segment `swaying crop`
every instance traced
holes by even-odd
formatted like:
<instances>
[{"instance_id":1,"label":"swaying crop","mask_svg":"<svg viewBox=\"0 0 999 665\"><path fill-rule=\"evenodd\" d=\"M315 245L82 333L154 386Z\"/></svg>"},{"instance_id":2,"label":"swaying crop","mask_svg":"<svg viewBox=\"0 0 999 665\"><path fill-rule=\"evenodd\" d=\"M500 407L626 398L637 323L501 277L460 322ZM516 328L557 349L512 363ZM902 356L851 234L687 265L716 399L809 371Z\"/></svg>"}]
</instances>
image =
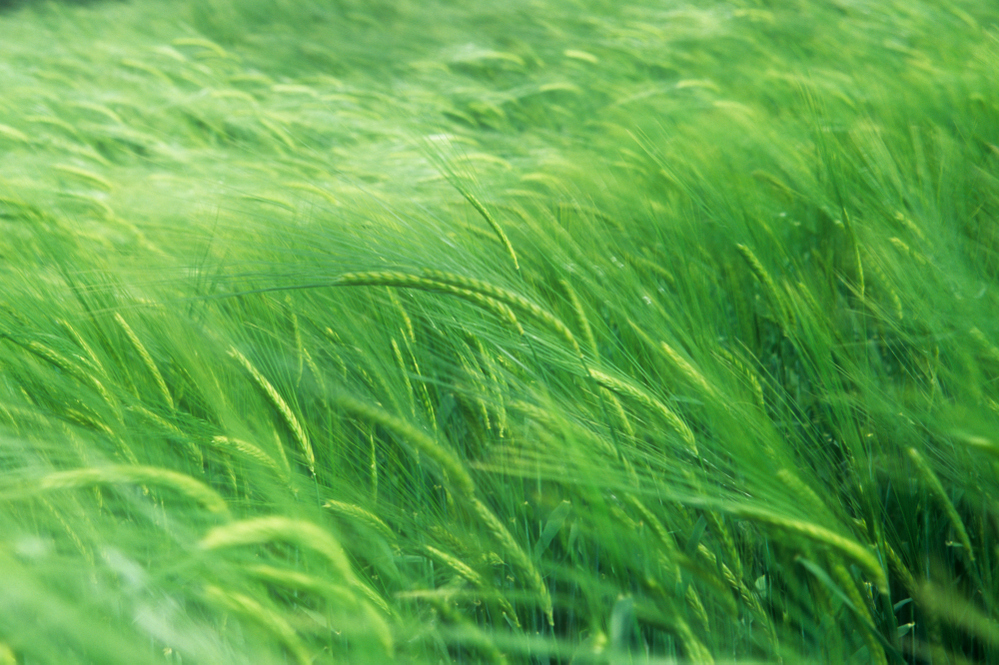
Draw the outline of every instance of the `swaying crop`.
<instances>
[{"instance_id":1,"label":"swaying crop","mask_svg":"<svg viewBox=\"0 0 999 665\"><path fill-rule=\"evenodd\" d=\"M707 2L246 0L18 3L0 9L0 664L143 663L999 663L999 180L999 11L986 3L712 0Z\"/></svg>"}]
</instances>

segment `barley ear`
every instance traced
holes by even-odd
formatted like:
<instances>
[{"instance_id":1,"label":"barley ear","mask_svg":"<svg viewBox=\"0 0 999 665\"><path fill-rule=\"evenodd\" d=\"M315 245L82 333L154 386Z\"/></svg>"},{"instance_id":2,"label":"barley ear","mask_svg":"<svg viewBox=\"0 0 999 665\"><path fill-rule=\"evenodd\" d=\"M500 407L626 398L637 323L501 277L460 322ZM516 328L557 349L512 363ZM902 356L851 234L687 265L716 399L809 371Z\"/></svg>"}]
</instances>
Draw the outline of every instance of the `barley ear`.
<instances>
[{"instance_id":1,"label":"barley ear","mask_svg":"<svg viewBox=\"0 0 999 665\"><path fill-rule=\"evenodd\" d=\"M353 584L357 581L346 554L338 541L327 531L312 522L277 516L265 516L229 523L212 529L200 540L199 547L204 550L216 550L242 546L265 545L277 541L283 541L316 552L328 560L344 581Z\"/></svg>"},{"instance_id":2,"label":"barley ear","mask_svg":"<svg viewBox=\"0 0 999 665\"><path fill-rule=\"evenodd\" d=\"M0 497L7 498L30 496L35 493L107 485L133 484L138 485L154 485L171 489L199 503L211 512L222 514L228 513L228 508L224 499L208 486L193 477L166 469L157 467L130 465L110 465L104 466L52 472L22 487L0 493Z\"/></svg>"},{"instance_id":3,"label":"barley ear","mask_svg":"<svg viewBox=\"0 0 999 665\"><path fill-rule=\"evenodd\" d=\"M300 446L302 451L305 456L310 472L314 478L316 462L313 450L305 431L298 419L285 401L265 376L256 369L245 356L234 347L230 347L229 355L236 359L250 375L272 405L282 417Z\"/></svg>"},{"instance_id":4,"label":"barley ear","mask_svg":"<svg viewBox=\"0 0 999 665\"><path fill-rule=\"evenodd\" d=\"M283 644L288 651L300 665L310 665L312 660L305 645L299 638L293 627L281 616L276 612L267 608L256 600L244 594L207 584L203 591L206 600L228 612L243 616L250 619L276 636Z\"/></svg>"},{"instance_id":5,"label":"barley ear","mask_svg":"<svg viewBox=\"0 0 999 665\"><path fill-rule=\"evenodd\" d=\"M471 497L475 492L475 484L461 460L458 456L411 424L378 408L346 396L336 398L335 403L342 408L365 420L378 425L390 431L421 454L425 455L434 461L443 471L447 481L459 494Z\"/></svg>"},{"instance_id":6,"label":"barley ear","mask_svg":"<svg viewBox=\"0 0 999 665\"><path fill-rule=\"evenodd\" d=\"M541 575L529 557L502 523L488 507L475 497L471 497L470 502L473 510L490 533L505 550L513 565L526 575L529 585L540 597L541 604L550 626L554 626L553 603L549 592Z\"/></svg>"},{"instance_id":7,"label":"barley ear","mask_svg":"<svg viewBox=\"0 0 999 665\"><path fill-rule=\"evenodd\" d=\"M762 287L767 300L774 316L784 329L793 326L793 318L780 295L775 282L755 254L748 246L741 244L736 244L737 249Z\"/></svg>"},{"instance_id":8,"label":"barley ear","mask_svg":"<svg viewBox=\"0 0 999 665\"><path fill-rule=\"evenodd\" d=\"M113 314L116 321L122 329L132 345L135 349L149 372L153 378L163 396L166 403L172 412L174 409L174 402L169 390L160 372L153 359L141 341L119 312Z\"/></svg>"},{"instance_id":9,"label":"barley ear","mask_svg":"<svg viewBox=\"0 0 999 665\"><path fill-rule=\"evenodd\" d=\"M940 502L954 529L969 561L974 562L975 558L967 531L955 507L937 476L916 448L911 447L906 451L931 494Z\"/></svg>"},{"instance_id":10,"label":"barley ear","mask_svg":"<svg viewBox=\"0 0 999 665\"><path fill-rule=\"evenodd\" d=\"M463 196L485 220L497 235L504 247L511 257L516 270L520 270L516 253L509 239L503 229L483 205L467 188L460 184L455 177L451 182L459 191Z\"/></svg>"}]
</instances>

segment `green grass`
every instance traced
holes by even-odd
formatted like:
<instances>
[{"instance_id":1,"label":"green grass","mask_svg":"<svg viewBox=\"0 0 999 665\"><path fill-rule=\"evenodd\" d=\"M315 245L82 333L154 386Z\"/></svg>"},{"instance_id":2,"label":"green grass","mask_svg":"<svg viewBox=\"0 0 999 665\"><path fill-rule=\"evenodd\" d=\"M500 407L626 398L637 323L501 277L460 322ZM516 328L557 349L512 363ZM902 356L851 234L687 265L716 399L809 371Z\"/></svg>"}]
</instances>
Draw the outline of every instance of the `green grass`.
<instances>
[{"instance_id":1,"label":"green grass","mask_svg":"<svg viewBox=\"0 0 999 665\"><path fill-rule=\"evenodd\" d=\"M670 662L999 663L999 94L999 11L982 2L737 0L690 3L518 0L503 3L274 0L17 3L0 13L0 541L0 663L665 663Z\"/></svg>"}]
</instances>

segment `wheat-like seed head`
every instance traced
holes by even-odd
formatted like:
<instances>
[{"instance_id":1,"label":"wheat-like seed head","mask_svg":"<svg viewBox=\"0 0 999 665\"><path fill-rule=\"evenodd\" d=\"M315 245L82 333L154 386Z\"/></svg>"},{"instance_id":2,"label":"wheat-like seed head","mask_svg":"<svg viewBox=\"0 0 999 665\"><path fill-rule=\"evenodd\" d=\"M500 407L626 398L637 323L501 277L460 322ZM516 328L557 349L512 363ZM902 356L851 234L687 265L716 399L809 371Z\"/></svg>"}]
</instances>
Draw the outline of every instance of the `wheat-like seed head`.
<instances>
[{"instance_id":1,"label":"wheat-like seed head","mask_svg":"<svg viewBox=\"0 0 999 665\"><path fill-rule=\"evenodd\" d=\"M471 497L469 502L474 512L489 532L506 552L512 564L526 576L530 587L540 596L541 604L550 626L554 626L553 609L552 599L540 573L524 550L520 546L502 523L488 507L477 498Z\"/></svg>"},{"instance_id":2,"label":"wheat-like seed head","mask_svg":"<svg viewBox=\"0 0 999 665\"><path fill-rule=\"evenodd\" d=\"M282 417L300 446L305 457L311 474L315 477L315 468L316 462L314 453L305 431L298 419L285 401L265 376L256 369L245 356L232 346L228 353L242 365L278 412Z\"/></svg>"},{"instance_id":3,"label":"wheat-like seed head","mask_svg":"<svg viewBox=\"0 0 999 665\"><path fill-rule=\"evenodd\" d=\"M929 490L943 506L944 510L956 532L969 561L975 562L974 554L966 528L955 507L937 476L918 450L910 447L906 452L914 464L919 474Z\"/></svg>"},{"instance_id":4,"label":"wheat-like seed head","mask_svg":"<svg viewBox=\"0 0 999 665\"><path fill-rule=\"evenodd\" d=\"M504 230L477 198L470 192L463 187L458 189L466 199L480 214L487 222L499 238L504 247L512 258L515 269L520 269L516 253Z\"/></svg>"},{"instance_id":5,"label":"wheat-like seed head","mask_svg":"<svg viewBox=\"0 0 999 665\"><path fill-rule=\"evenodd\" d=\"M345 516L364 524L380 534L390 542L395 543L398 537L387 524L377 516L358 506L333 500L328 500L322 505L326 508L339 515Z\"/></svg>"},{"instance_id":6,"label":"wheat-like seed head","mask_svg":"<svg viewBox=\"0 0 999 665\"><path fill-rule=\"evenodd\" d=\"M137 485L154 485L171 489L201 504L211 512L223 514L228 513L228 507L224 499L208 486L190 476L167 469L158 467L130 465L110 465L54 472L26 484L9 489L3 493L19 496L28 496L38 493L104 485L132 484Z\"/></svg>"},{"instance_id":7,"label":"wheat-like seed head","mask_svg":"<svg viewBox=\"0 0 999 665\"><path fill-rule=\"evenodd\" d=\"M578 325L584 340L594 359L599 358L599 349L581 301L568 280L563 279L558 281L567 295Z\"/></svg>"},{"instance_id":8,"label":"wheat-like seed head","mask_svg":"<svg viewBox=\"0 0 999 665\"><path fill-rule=\"evenodd\" d=\"M608 389L633 399L647 408L659 414L679 433L691 452L696 456L698 452L694 435L688 426L679 416L660 401L646 391L628 382L609 375L599 370L591 368L589 372L591 377L595 379L600 385Z\"/></svg>"},{"instance_id":9,"label":"wheat-like seed head","mask_svg":"<svg viewBox=\"0 0 999 665\"><path fill-rule=\"evenodd\" d=\"M82 383L91 385L106 403L113 408L117 409L118 404L101 382L93 375L83 371L80 367L54 350L37 341L32 341L25 343L9 338L44 360L66 372Z\"/></svg>"},{"instance_id":10,"label":"wheat-like seed head","mask_svg":"<svg viewBox=\"0 0 999 665\"><path fill-rule=\"evenodd\" d=\"M333 282L333 286L390 286L445 293L460 297L494 313L502 320L511 324L521 334L525 333L509 306L500 300L476 290L445 282L396 271L371 271L373 272L346 273L339 276Z\"/></svg>"},{"instance_id":11,"label":"wheat-like seed head","mask_svg":"<svg viewBox=\"0 0 999 665\"><path fill-rule=\"evenodd\" d=\"M416 415L416 408L414 391L409 376L409 372L406 366L399 346L394 337L389 340L399 369L399 373L403 380L408 398L410 409L410 413L414 418Z\"/></svg>"},{"instance_id":12,"label":"wheat-like seed head","mask_svg":"<svg viewBox=\"0 0 999 665\"><path fill-rule=\"evenodd\" d=\"M179 428L152 411L140 405L137 404L126 409L133 411L142 415L149 420L156 423L159 427L168 432L175 438L183 443L184 447L189 454L191 459L199 468L203 465L204 457L200 448Z\"/></svg>"},{"instance_id":13,"label":"wheat-like seed head","mask_svg":"<svg viewBox=\"0 0 999 665\"><path fill-rule=\"evenodd\" d=\"M754 253L748 246L741 244L736 244L737 249L763 288L764 293L771 307L773 313L780 323L782 327L787 328L793 326L793 319L785 304L775 283L769 273Z\"/></svg>"},{"instance_id":14,"label":"wheat-like seed head","mask_svg":"<svg viewBox=\"0 0 999 665\"><path fill-rule=\"evenodd\" d=\"M568 327L560 320L549 312L521 296L508 290L483 281L437 270L424 269L423 274L430 279L443 284L448 284L487 296L503 303L514 309L519 310L546 324L568 342L577 356L582 354L580 348Z\"/></svg>"},{"instance_id":15,"label":"wheat-like seed head","mask_svg":"<svg viewBox=\"0 0 999 665\"><path fill-rule=\"evenodd\" d=\"M835 559L830 562L829 567L833 577L850 600L866 623L873 626L874 621L868 604L860 594L855 580L841 560ZM861 635L867 645L872 665L887 665L887 659L883 648L880 642L870 630L863 630Z\"/></svg>"},{"instance_id":16,"label":"wheat-like seed head","mask_svg":"<svg viewBox=\"0 0 999 665\"><path fill-rule=\"evenodd\" d=\"M239 439L223 436L214 436L211 441L214 445L235 450L245 456L255 460L261 463L275 472L283 481L288 482L290 479L285 470L280 467L273 458L256 445Z\"/></svg>"},{"instance_id":17,"label":"wheat-like seed head","mask_svg":"<svg viewBox=\"0 0 999 665\"><path fill-rule=\"evenodd\" d=\"M300 665L310 665L312 660L305 645L299 638L294 628L281 616L276 612L267 608L258 601L245 594L230 590L226 590L214 585L206 585L203 590L204 598L212 604L220 607L229 612L249 618L276 636Z\"/></svg>"},{"instance_id":18,"label":"wheat-like seed head","mask_svg":"<svg viewBox=\"0 0 999 665\"><path fill-rule=\"evenodd\" d=\"M343 395L335 400L337 405L365 420L378 424L391 432L439 465L446 475L450 485L463 496L472 496L475 491L474 482L459 457L409 423L378 408Z\"/></svg>"},{"instance_id":19,"label":"wheat-like seed head","mask_svg":"<svg viewBox=\"0 0 999 665\"><path fill-rule=\"evenodd\" d=\"M883 593L888 592L888 582L884 571L877 559L865 548L855 541L813 523L776 514L753 506L729 504L724 509L728 514L765 523L777 528L802 536L818 544L827 546L852 560L866 572Z\"/></svg>"},{"instance_id":20,"label":"wheat-like seed head","mask_svg":"<svg viewBox=\"0 0 999 665\"><path fill-rule=\"evenodd\" d=\"M278 516L264 516L229 523L212 529L200 540L199 547L205 550L214 550L245 546L262 545L277 541L284 541L315 552L326 558L344 581L354 584L356 579L343 548L333 535L313 522Z\"/></svg>"},{"instance_id":21,"label":"wheat-like seed head","mask_svg":"<svg viewBox=\"0 0 999 665\"><path fill-rule=\"evenodd\" d=\"M463 562L449 554L429 545L424 545L423 550L439 562L444 564L450 568L461 577L470 582L477 587L484 587L485 583L481 575L468 566Z\"/></svg>"},{"instance_id":22,"label":"wheat-like seed head","mask_svg":"<svg viewBox=\"0 0 999 665\"><path fill-rule=\"evenodd\" d=\"M707 396L715 396L716 393L701 372L700 372L672 347L664 341L660 341L660 347L661 349L674 366L678 368L692 383L703 391Z\"/></svg>"}]
</instances>

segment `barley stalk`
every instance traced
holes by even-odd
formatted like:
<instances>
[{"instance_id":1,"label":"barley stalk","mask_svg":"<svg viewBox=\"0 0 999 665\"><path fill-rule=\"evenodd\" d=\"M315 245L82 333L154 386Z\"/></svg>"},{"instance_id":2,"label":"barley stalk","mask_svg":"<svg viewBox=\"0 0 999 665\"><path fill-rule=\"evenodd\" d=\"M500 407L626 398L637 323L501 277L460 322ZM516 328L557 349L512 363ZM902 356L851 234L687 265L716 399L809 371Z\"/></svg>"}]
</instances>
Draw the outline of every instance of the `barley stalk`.
<instances>
[{"instance_id":1,"label":"barley stalk","mask_svg":"<svg viewBox=\"0 0 999 665\"><path fill-rule=\"evenodd\" d=\"M701 373L673 348L664 341L660 341L660 347L666 356L677 369L687 377L689 381L699 388L708 396L714 396L715 392Z\"/></svg>"},{"instance_id":2,"label":"barley stalk","mask_svg":"<svg viewBox=\"0 0 999 665\"><path fill-rule=\"evenodd\" d=\"M315 456L308 438L304 429L295 415L285 401L265 376L256 369L245 356L234 347L230 347L229 354L241 364L274 407L282 417L300 446L305 456L310 473L315 477Z\"/></svg>"},{"instance_id":3,"label":"barley stalk","mask_svg":"<svg viewBox=\"0 0 999 665\"><path fill-rule=\"evenodd\" d=\"M224 436L214 436L211 441L214 445L235 450L245 456L255 460L260 463L273 470L282 481L288 482L290 479L289 475L275 462L273 458L257 446L248 442L242 440Z\"/></svg>"},{"instance_id":4,"label":"barley stalk","mask_svg":"<svg viewBox=\"0 0 999 665\"><path fill-rule=\"evenodd\" d=\"M275 611L265 607L261 603L247 595L212 585L206 585L203 592L206 599L213 604L226 610L249 618L276 636L283 644L288 651L300 665L311 665L312 661L307 649L289 623Z\"/></svg>"},{"instance_id":5,"label":"barley stalk","mask_svg":"<svg viewBox=\"0 0 999 665\"><path fill-rule=\"evenodd\" d=\"M346 396L335 399L337 405L365 420L379 425L392 432L402 440L414 447L416 451L430 458L443 470L449 483L463 496L472 496L475 491L475 484L459 457L409 423L382 410Z\"/></svg>"},{"instance_id":6,"label":"barley stalk","mask_svg":"<svg viewBox=\"0 0 999 665\"><path fill-rule=\"evenodd\" d=\"M477 572L458 559L440 550L429 545L425 545L421 548L433 558L450 568L461 577L477 587L481 587L485 586L485 581Z\"/></svg>"},{"instance_id":7,"label":"barley stalk","mask_svg":"<svg viewBox=\"0 0 999 665\"><path fill-rule=\"evenodd\" d=\"M592 354L593 358L599 358L599 349L581 301L568 280L563 279L558 281L569 298L570 305L576 317L576 322L582 334L584 341Z\"/></svg>"},{"instance_id":8,"label":"barley stalk","mask_svg":"<svg viewBox=\"0 0 999 665\"><path fill-rule=\"evenodd\" d=\"M175 438L182 441L193 462L199 467L203 466L204 458L203 453L193 441L179 428L157 414L139 405L127 407L127 409L140 414L152 421Z\"/></svg>"},{"instance_id":9,"label":"barley stalk","mask_svg":"<svg viewBox=\"0 0 999 665\"><path fill-rule=\"evenodd\" d=\"M737 249L762 287L765 295L771 307L772 313L784 329L793 325L793 320L780 295L775 282L755 254L748 246L741 244L736 244Z\"/></svg>"},{"instance_id":10,"label":"barley stalk","mask_svg":"<svg viewBox=\"0 0 999 665\"><path fill-rule=\"evenodd\" d=\"M85 351L92 367L106 377L106 371L96 355L92 348L74 327L67 321L60 318L57 322L66 330L77 344L81 348Z\"/></svg>"},{"instance_id":11,"label":"barley stalk","mask_svg":"<svg viewBox=\"0 0 999 665\"><path fill-rule=\"evenodd\" d=\"M336 586L325 579L294 570L289 570L263 564L245 567L244 570L258 579L274 584L278 584L291 589L298 589L326 597L334 608L352 611L359 605L365 616L362 623L365 627L375 632L389 660L395 651L390 627L384 617L372 611L370 607L363 603L359 604L356 596L348 589ZM383 602L375 604L384 605L386 614L391 615L387 605Z\"/></svg>"},{"instance_id":12,"label":"barley stalk","mask_svg":"<svg viewBox=\"0 0 999 665\"><path fill-rule=\"evenodd\" d=\"M394 337L390 341L394 356L396 360L399 371L403 379L409 401L411 415L415 418L416 414L415 397L414 392L404 360L399 346Z\"/></svg>"},{"instance_id":13,"label":"barley stalk","mask_svg":"<svg viewBox=\"0 0 999 665\"><path fill-rule=\"evenodd\" d=\"M855 562L868 574L883 593L888 592L888 582L884 571L873 554L857 542L818 525L772 513L763 509L748 505L727 504L723 509L731 515L758 521L804 537L818 544L827 546L839 552Z\"/></svg>"},{"instance_id":14,"label":"barley stalk","mask_svg":"<svg viewBox=\"0 0 999 665\"><path fill-rule=\"evenodd\" d=\"M795 473L786 468L780 468L775 475L780 481L797 496L798 500L805 502L809 509L809 514L831 518L832 514L829 509L812 487L803 482Z\"/></svg>"},{"instance_id":15,"label":"barley stalk","mask_svg":"<svg viewBox=\"0 0 999 665\"><path fill-rule=\"evenodd\" d=\"M390 286L445 293L463 298L496 314L500 319L510 323L522 335L523 330L509 306L501 300L488 293L461 285L396 271L346 273L337 277L332 284L336 286Z\"/></svg>"},{"instance_id":16,"label":"barley stalk","mask_svg":"<svg viewBox=\"0 0 999 665\"><path fill-rule=\"evenodd\" d=\"M356 605L357 599L353 592L348 588L335 585L325 578L312 575L296 570L291 570L264 564L257 564L242 568L246 572L263 581L324 596L335 601L338 606L349 607Z\"/></svg>"},{"instance_id":17,"label":"barley stalk","mask_svg":"<svg viewBox=\"0 0 999 665\"><path fill-rule=\"evenodd\" d=\"M127 338L139 355L147 369L153 378L170 409L174 410L174 404L173 399L166 384L153 359L141 341L119 312L114 313L115 320L123 330Z\"/></svg>"},{"instance_id":18,"label":"barley stalk","mask_svg":"<svg viewBox=\"0 0 999 665\"><path fill-rule=\"evenodd\" d=\"M292 325L294 342L298 361L297 366L297 372L296 385L300 384L303 376L304 370L306 350L305 350L301 333L298 317L293 311L290 316ZM289 306L291 306L291 298L289 297L286 301Z\"/></svg>"},{"instance_id":19,"label":"barley stalk","mask_svg":"<svg viewBox=\"0 0 999 665\"><path fill-rule=\"evenodd\" d=\"M103 385L96 377L81 370L77 365L54 350L37 341L22 343L12 338L7 338L20 345L44 360L68 373L82 383L91 385L106 403L114 409L117 405L115 400Z\"/></svg>"},{"instance_id":20,"label":"barley stalk","mask_svg":"<svg viewBox=\"0 0 999 665\"><path fill-rule=\"evenodd\" d=\"M390 288L387 291L390 300L399 312L403 320L407 343L415 343L415 332L412 321L405 308L394 290Z\"/></svg>"},{"instance_id":21,"label":"barley stalk","mask_svg":"<svg viewBox=\"0 0 999 665\"><path fill-rule=\"evenodd\" d=\"M683 645L689 662L696 663L703 665L714 665L714 660L710 651L694 634L687 623L683 619L678 616L673 616L674 629Z\"/></svg>"},{"instance_id":22,"label":"barley stalk","mask_svg":"<svg viewBox=\"0 0 999 665\"><path fill-rule=\"evenodd\" d=\"M283 541L316 552L327 559L343 580L353 585L356 579L346 555L340 543L330 533L314 523L307 521L278 516L263 516L230 523L213 528L199 541L199 548L206 550L214 550L255 545L263 545L277 541Z\"/></svg>"},{"instance_id":23,"label":"barley stalk","mask_svg":"<svg viewBox=\"0 0 999 665\"><path fill-rule=\"evenodd\" d=\"M475 513L507 554L515 568L519 569L527 578L530 587L539 594L542 607L550 626L554 626L553 607L551 596L540 574L529 557L501 522L485 504L475 497L470 497L469 501Z\"/></svg>"},{"instance_id":24,"label":"barley stalk","mask_svg":"<svg viewBox=\"0 0 999 665\"><path fill-rule=\"evenodd\" d=\"M629 439L635 439L636 433L621 402L618 398L616 394L601 385L599 388L603 397L611 406L611 410L617 418L619 424Z\"/></svg>"},{"instance_id":25,"label":"barley stalk","mask_svg":"<svg viewBox=\"0 0 999 665\"><path fill-rule=\"evenodd\" d=\"M763 389L761 384L755 372L733 353L722 347L717 347L717 353L734 368L741 372L750 385L755 401L756 406L763 412L765 412L766 406Z\"/></svg>"},{"instance_id":26,"label":"barley stalk","mask_svg":"<svg viewBox=\"0 0 999 665\"><path fill-rule=\"evenodd\" d=\"M874 621L867 604L861 596L855 581L841 561L835 560L830 563L830 569L834 577L866 623L874 627ZM861 631L869 652L873 665L887 665L886 655L879 641L870 631L865 629Z\"/></svg>"},{"instance_id":27,"label":"barley stalk","mask_svg":"<svg viewBox=\"0 0 999 665\"><path fill-rule=\"evenodd\" d=\"M520 269L516 253L510 241L502 228L480 201L465 187L456 178L452 178L451 182L459 191L463 196L485 220L493 230L511 257L516 271Z\"/></svg>"},{"instance_id":28,"label":"barley stalk","mask_svg":"<svg viewBox=\"0 0 999 665\"><path fill-rule=\"evenodd\" d=\"M687 425L679 416L660 401L646 391L628 382L609 375L599 370L590 368L589 373L601 386L624 396L629 397L649 409L658 413L679 433L691 452L696 456L698 451L693 433Z\"/></svg>"},{"instance_id":29,"label":"barley stalk","mask_svg":"<svg viewBox=\"0 0 999 665\"><path fill-rule=\"evenodd\" d=\"M322 506L339 515L345 516L362 523L380 534L390 542L395 543L398 537L387 524L377 516L358 506L333 500L327 500Z\"/></svg>"},{"instance_id":30,"label":"barley stalk","mask_svg":"<svg viewBox=\"0 0 999 665\"><path fill-rule=\"evenodd\" d=\"M479 338L475 337L473 340L479 355L485 368L485 373L492 383L494 409L497 414L497 434L498 438L503 438L507 428L507 418L506 409L504 405L504 390L497 371L495 361L492 356L486 349Z\"/></svg>"},{"instance_id":31,"label":"barley stalk","mask_svg":"<svg viewBox=\"0 0 999 665\"><path fill-rule=\"evenodd\" d=\"M930 492L942 505L955 531L970 562L975 562L975 557L967 531L955 507L937 476L916 448L910 447L906 452L914 464L919 474Z\"/></svg>"},{"instance_id":32,"label":"barley stalk","mask_svg":"<svg viewBox=\"0 0 999 665\"><path fill-rule=\"evenodd\" d=\"M572 333L564 323L553 315L520 295L480 280L465 277L444 271L425 269L422 273L432 280L482 294L523 312L544 323L561 336L573 349L576 355L581 355L581 350Z\"/></svg>"},{"instance_id":33,"label":"barley stalk","mask_svg":"<svg viewBox=\"0 0 999 665\"><path fill-rule=\"evenodd\" d=\"M211 512L222 514L228 514L228 507L223 498L202 482L184 474L157 467L130 465L109 465L103 466L53 472L30 482L21 481L3 493L4 498L16 498L45 492L76 489L104 485L120 485L124 484L145 485L153 485L171 489L201 504Z\"/></svg>"}]
</instances>

